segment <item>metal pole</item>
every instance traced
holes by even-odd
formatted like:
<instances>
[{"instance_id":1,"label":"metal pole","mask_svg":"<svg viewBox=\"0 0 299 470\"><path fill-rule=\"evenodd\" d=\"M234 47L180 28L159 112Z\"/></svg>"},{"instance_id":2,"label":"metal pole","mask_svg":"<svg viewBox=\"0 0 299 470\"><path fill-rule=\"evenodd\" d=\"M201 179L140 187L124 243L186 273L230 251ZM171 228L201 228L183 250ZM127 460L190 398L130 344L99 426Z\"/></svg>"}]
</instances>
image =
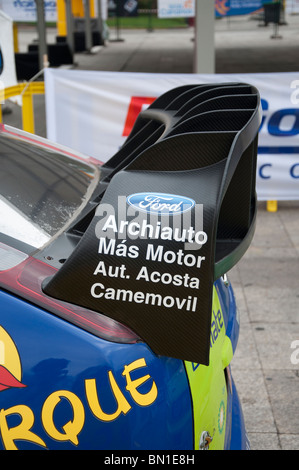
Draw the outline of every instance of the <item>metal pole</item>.
<instances>
[{"instance_id":1,"label":"metal pole","mask_svg":"<svg viewBox=\"0 0 299 470\"><path fill-rule=\"evenodd\" d=\"M195 0L196 4L195 23L195 41L194 70L195 73L215 73L215 55L214 32L215 10L214 1L210 0Z\"/></svg>"},{"instance_id":2,"label":"metal pole","mask_svg":"<svg viewBox=\"0 0 299 470\"><path fill-rule=\"evenodd\" d=\"M86 49L89 53L91 51L92 47L92 33L91 29L90 10L90 1L88 0L84 0L85 21L85 43Z\"/></svg>"},{"instance_id":3,"label":"metal pole","mask_svg":"<svg viewBox=\"0 0 299 470\"><path fill-rule=\"evenodd\" d=\"M102 4L101 0L97 0L97 9L98 17L97 21L98 25L98 29L101 36L101 42L104 43L103 33L104 33L103 25L102 12Z\"/></svg>"},{"instance_id":4,"label":"metal pole","mask_svg":"<svg viewBox=\"0 0 299 470\"><path fill-rule=\"evenodd\" d=\"M110 39L110 42L123 42L124 40L120 38L120 25L121 7L120 0L115 0L116 2L116 12L115 10L116 16L116 39Z\"/></svg>"},{"instance_id":5,"label":"metal pole","mask_svg":"<svg viewBox=\"0 0 299 470\"><path fill-rule=\"evenodd\" d=\"M148 22L148 32L153 32L152 21L152 0L149 0L148 6L149 11Z\"/></svg>"},{"instance_id":6,"label":"metal pole","mask_svg":"<svg viewBox=\"0 0 299 470\"><path fill-rule=\"evenodd\" d=\"M35 0L36 5L37 17L38 42L39 60L39 67L41 71L47 64L48 60L46 36L45 15L44 8L44 0Z\"/></svg>"},{"instance_id":7,"label":"metal pole","mask_svg":"<svg viewBox=\"0 0 299 470\"><path fill-rule=\"evenodd\" d=\"M67 42L70 48L72 56L74 53L74 35L73 18L72 13L71 0L65 0L66 14L67 35Z\"/></svg>"}]
</instances>

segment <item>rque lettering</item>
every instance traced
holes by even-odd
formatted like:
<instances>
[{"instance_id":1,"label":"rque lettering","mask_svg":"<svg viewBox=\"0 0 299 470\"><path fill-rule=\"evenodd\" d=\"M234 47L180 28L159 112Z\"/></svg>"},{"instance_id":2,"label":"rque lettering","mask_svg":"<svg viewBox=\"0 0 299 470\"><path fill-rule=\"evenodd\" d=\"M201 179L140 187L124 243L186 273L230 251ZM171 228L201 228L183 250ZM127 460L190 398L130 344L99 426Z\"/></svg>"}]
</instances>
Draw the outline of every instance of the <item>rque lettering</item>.
<instances>
[{"instance_id":1,"label":"rque lettering","mask_svg":"<svg viewBox=\"0 0 299 470\"><path fill-rule=\"evenodd\" d=\"M46 433L50 438L60 442L64 442L68 441L77 447L79 444L79 435L83 430L85 422L85 409L81 400L77 395L70 391L64 390L60 390L52 393L45 399L40 414L43 427ZM0 409L0 433L5 450L18 450L17 441L25 441L41 447L47 448L46 442L31 430L34 425L36 417L29 406L20 404L7 409ZM132 408L132 407L117 383L112 371L108 371L108 376L109 382L116 404L116 410L111 413L104 411L101 406L99 396L101 392L100 384L97 385L96 379L85 379L85 390L87 403L93 415L98 419L104 422L110 422L117 419L122 414L126 415ZM142 394L137 390L142 384L151 379L151 375L147 374L133 381L130 374L137 369L147 366L145 359L141 358L125 366L122 374L126 379L126 390L129 394L135 403L141 406L147 406L153 404L158 395L158 390L154 380L149 392ZM62 427L63 432L55 425L55 410L63 399L66 399L72 411L72 419L65 423ZM12 415L18 415L20 419L19 424L12 427L9 426L9 417Z\"/></svg>"}]
</instances>

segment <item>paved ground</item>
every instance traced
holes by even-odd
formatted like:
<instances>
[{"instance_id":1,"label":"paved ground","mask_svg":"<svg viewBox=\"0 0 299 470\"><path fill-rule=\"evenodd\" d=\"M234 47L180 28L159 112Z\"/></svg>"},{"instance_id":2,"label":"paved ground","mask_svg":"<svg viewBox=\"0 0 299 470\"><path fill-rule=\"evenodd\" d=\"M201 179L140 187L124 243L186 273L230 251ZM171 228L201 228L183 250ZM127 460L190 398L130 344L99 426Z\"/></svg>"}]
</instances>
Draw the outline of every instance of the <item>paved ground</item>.
<instances>
[{"instance_id":1,"label":"paved ground","mask_svg":"<svg viewBox=\"0 0 299 470\"><path fill-rule=\"evenodd\" d=\"M299 202L285 202L279 204L277 213L267 213L264 202L259 205L256 235L252 244L246 255L229 274L234 287L240 312L241 330L238 348L233 363L233 373L242 401L246 424L253 449L299 449L299 364L291 364L291 354L295 352L291 347L292 342L299 339ZM259 25L258 21L241 18L215 21L216 73L276 72L299 71L299 16L286 16L287 25L280 27L281 39L271 39L272 25L266 28ZM180 30L154 31L130 31L120 30L120 37L125 41L115 42L107 41L107 45L94 54L76 54L75 60L79 69L98 70L173 73L193 73L193 27ZM36 102L36 133L46 136L46 126L44 118L44 104L42 97ZM19 32L20 48L26 50L27 44L37 35L31 27ZM13 108L13 113L5 117L5 122L20 127L21 123L17 110ZM52 41L56 33L48 30L48 42ZM110 39L116 39L116 33L113 29L110 33Z\"/></svg>"}]
</instances>

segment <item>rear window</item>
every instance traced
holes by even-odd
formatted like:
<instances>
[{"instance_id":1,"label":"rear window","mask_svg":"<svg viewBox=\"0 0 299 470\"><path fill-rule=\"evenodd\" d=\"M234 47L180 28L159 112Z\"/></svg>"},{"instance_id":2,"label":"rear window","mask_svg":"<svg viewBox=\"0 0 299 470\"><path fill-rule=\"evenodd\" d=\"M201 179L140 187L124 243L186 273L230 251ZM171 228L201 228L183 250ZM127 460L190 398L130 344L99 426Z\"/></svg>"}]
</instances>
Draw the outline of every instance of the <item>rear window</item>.
<instances>
[{"instance_id":1,"label":"rear window","mask_svg":"<svg viewBox=\"0 0 299 470\"><path fill-rule=\"evenodd\" d=\"M7 236L36 248L40 248L68 225L82 209L87 202L98 180L98 169L94 166L81 160L74 158L47 147L5 132L0 132L0 234Z\"/></svg>"}]
</instances>

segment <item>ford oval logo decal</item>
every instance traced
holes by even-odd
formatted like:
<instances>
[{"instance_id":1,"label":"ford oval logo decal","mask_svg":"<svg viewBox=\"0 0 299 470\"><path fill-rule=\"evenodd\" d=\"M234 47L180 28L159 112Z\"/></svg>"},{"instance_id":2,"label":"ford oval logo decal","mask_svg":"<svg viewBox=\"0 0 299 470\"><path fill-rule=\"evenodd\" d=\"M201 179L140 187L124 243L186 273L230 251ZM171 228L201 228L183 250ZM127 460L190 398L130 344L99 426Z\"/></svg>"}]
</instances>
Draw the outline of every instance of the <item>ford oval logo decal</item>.
<instances>
[{"instance_id":1,"label":"ford oval logo decal","mask_svg":"<svg viewBox=\"0 0 299 470\"><path fill-rule=\"evenodd\" d=\"M140 211L146 212L154 214L169 215L181 214L190 210L195 206L195 201L190 198L178 195L169 194L165 193L156 193L145 192L141 193L136 193L131 195L127 197L127 203Z\"/></svg>"}]
</instances>

